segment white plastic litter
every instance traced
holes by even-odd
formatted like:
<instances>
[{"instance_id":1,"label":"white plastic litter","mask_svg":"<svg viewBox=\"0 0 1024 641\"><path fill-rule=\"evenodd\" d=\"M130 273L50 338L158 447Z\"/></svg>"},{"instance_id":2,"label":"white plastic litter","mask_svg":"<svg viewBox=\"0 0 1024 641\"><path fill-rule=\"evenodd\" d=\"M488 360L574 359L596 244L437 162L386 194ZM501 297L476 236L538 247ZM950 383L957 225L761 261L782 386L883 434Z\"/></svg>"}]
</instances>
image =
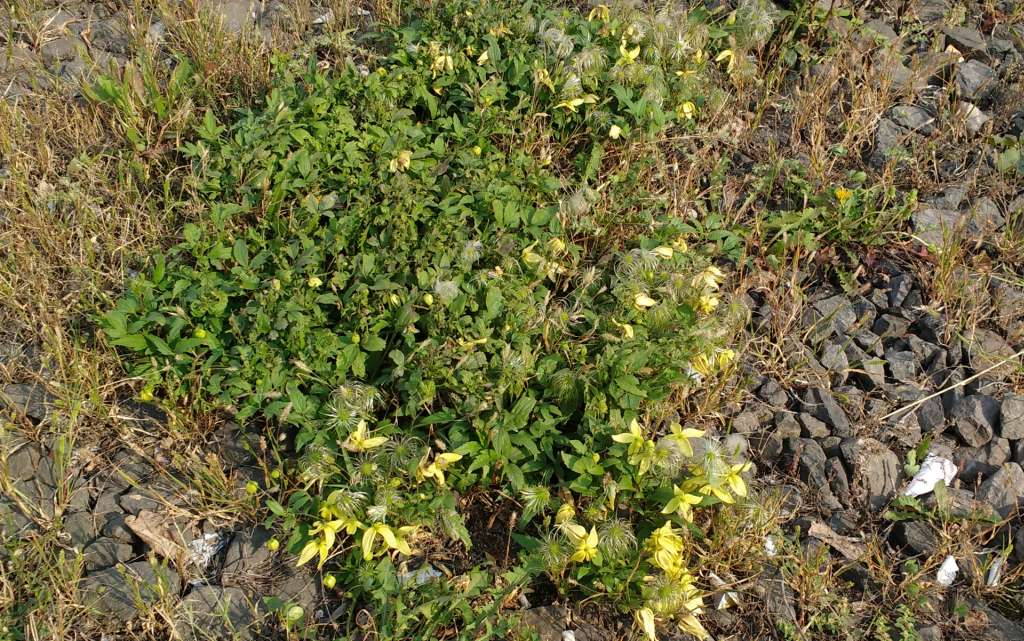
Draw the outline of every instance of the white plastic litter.
<instances>
[{"instance_id":1,"label":"white plastic litter","mask_svg":"<svg viewBox=\"0 0 1024 641\"><path fill-rule=\"evenodd\" d=\"M949 586L955 581L959 568L954 557L952 556L947 556L940 567L937 572L937 580L940 585Z\"/></svg>"},{"instance_id":2,"label":"white plastic litter","mask_svg":"<svg viewBox=\"0 0 1024 641\"><path fill-rule=\"evenodd\" d=\"M986 581L986 585L989 587L997 587L1000 581L1004 558L1002 557L997 557L992 563L989 570Z\"/></svg>"},{"instance_id":3,"label":"white plastic litter","mask_svg":"<svg viewBox=\"0 0 1024 641\"><path fill-rule=\"evenodd\" d=\"M721 594L716 602L716 609L719 610L740 605L740 598L738 593L734 591L726 591ZM717 588L722 588L726 586L726 582L713 572L709 572L709 579L713 586Z\"/></svg>"},{"instance_id":4,"label":"white plastic litter","mask_svg":"<svg viewBox=\"0 0 1024 641\"><path fill-rule=\"evenodd\" d=\"M209 564L211 560L225 545L228 539L227 533L213 532L196 538L191 541L188 546L189 552L189 558L194 565L200 568L206 568Z\"/></svg>"},{"instance_id":5,"label":"white plastic litter","mask_svg":"<svg viewBox=\"0 0 1024 641\"><path fill-rule=\"evenodd\" d=\"M442 573L431 566L427 565L414 572L403 572L398 575L399 582L404 585L410 581L415 581L416 585L421 585L433 579L443 577Z\"/></svg>"},{"instance_id":6,"label":"white plastic litter","mask_svg":"<svg viewBox=\"0 0 1024 641\"><path fill-rule=\"evenodd\" d=\"M520 607L525 610L530 608L530 603L528 599L525 594L520 594L518 600Z\"/></svg>"},{"instance_id":7,"label":"white plastic litter","mask_svg":"<svg viewBox=\"0 0 1024 641\"><path fill-rule=\"evenodd\" d=\"M562 641L577 641L573 631L565 630L561 632Z\"/></svg>"},{"instance_id":8,"label":"white plastic litter","mask_svg":"<svg viewBox=\"0 0 1024 641\"><path fill-rule=\"evenodd\" d=\"M938 481L943 480L948 486L957 473L957 466L951 461L929 453L921 463L920 468L913 477L903 495L916 497L932 492Z\"/></svg>"},{"instance_id":9,"label":"white plastic litter","mask_svg":"<svg viewBox=\"0 0 1024 641\"><path fill-rule=\"evenodd\" d=\"M765 552L767 556L773 556L777 555L778 551L776 544L771 536L765 536Z\"/></svg>"},{"instance_id":10,"label":"white plastic litter","mask_svg":"<svg viewBox=\"0 0 1024 641\"><path fill-rule=\"evenodd\" d=\"M315 25L327 24L333 20L334 15L332 10L329 10L311 22Z\"/></svg>"}]
</instances>

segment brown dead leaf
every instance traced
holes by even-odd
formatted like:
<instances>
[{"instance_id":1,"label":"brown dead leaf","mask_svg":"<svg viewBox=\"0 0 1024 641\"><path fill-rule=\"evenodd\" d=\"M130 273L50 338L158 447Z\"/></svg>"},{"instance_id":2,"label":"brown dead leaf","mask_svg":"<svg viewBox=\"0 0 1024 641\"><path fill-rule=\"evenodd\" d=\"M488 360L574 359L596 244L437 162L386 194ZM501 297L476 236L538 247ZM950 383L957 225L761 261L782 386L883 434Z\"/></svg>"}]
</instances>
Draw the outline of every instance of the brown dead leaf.
<instances>
[{"instance_id":1,"label":"brown dead leaf","mask_svg":"<svg viewBox=\"0 0 1024 641\"><path fill-rule=\"evenodd\" d=\"M172 532L167 523L163 514L148 510L141 510L137 516L126 516L124 520L127 526L159 555L170 560L178 565L183 566L188 558L188 552L180 542L180 537Z\"/></svg>"},{"instance_id":2,"label":"brown dead leaf","mask_svg":"<svg viewBox=\"0 0 1024 641\"><path fill-rule=\"evenodd\" d=\"M973 632L979 632L988 627L988 616L984 611L978 610L971 610L964 618L964 625Z\"/></svg>"},{"instance_id":3,"label":"brown dead leaf","mask_svg":"<svg viewBox=\"0 0 1024 641\"><path fill-rule=\"evenodd\" d=\"M838 551L845 557L850 560L857 560L867 555L867 549L862 543L855 541L850 538L839 535L821 522L814 521L808 531L809 535L818 539L832 548Z\"/></svg>"}]
</instances>

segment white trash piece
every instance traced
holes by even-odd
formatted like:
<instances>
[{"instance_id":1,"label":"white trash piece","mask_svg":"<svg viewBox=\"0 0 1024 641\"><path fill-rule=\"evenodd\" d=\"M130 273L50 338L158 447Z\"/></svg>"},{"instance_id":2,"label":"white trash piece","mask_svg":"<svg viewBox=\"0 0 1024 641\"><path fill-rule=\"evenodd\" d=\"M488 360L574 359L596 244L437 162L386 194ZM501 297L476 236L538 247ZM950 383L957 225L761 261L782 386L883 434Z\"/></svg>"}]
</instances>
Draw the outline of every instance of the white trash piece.
<instances>
[{"instance_id":1,"label":"white trash piece","mask_svg":"<svg viewBox=\"0 0 1024 641\"><path fill-rule=\"evenodd\" d=\"M728 608L734 606L739 606L741 603L740 598L738 593L734 591L726 591L721 594L716 602L716 609L719 610ZM709 579L713 586L717 588L722 588L726 586L726 582L713 572L709 572Z\"/></svg>"},{"instance_id":2,"label":"white trash piece","mask_svg":"<svg viewBox=\"0 0 1024 641\"><path fill-rule=\"evenodd\" d=\"M957 466L951 461L929 453L921 463L920 468L912 479L904 493L905 496L916 497L932 492L936 484L941 480L948 486L957 473Z\"/></svg>"},{"instance_id":3,"label":"white trash piece","mask_svg":"<svg viewBox=\"0 0 1024 641\"><path fill-rule=\"evenodd\" d=\"M776 556L778 552L777 546L775 542L771 536L765 536L765 552L767 556Z\"/></svg>"},{"instance_id":4,"label":"white trash piece","mask_svg":"<svg viewBox=\"0 0 1024 641\"><path fill-rule=\"evenodd\" d=\"M937 580L940 585L949 586L955 581L959 569L955 559L953 556L947 556L940 567L937 572Z\"/></svg>"},{"instance_id":5,"label":"white trash piece","mask_svg":"<svg viewBox=\"0 0 1024 641\"><path fill-rule=\"evenodd\" d=\"M1000 556L993 561L989 570L986 581L986 586L991 587L996 587L1000 584L1001 575L1004 559Z\"/></svg>"},{"instance_id":6,"label":"white trash piece","mask_svg":"<svg viewBox=\"0 0 1024 641\"><path fill-rule=\"evenodd\" d=\"M398 578L400 584L404 585L410 581L414 581L416 585L421 585L435 578L440 578L444 576L441 572L431 566L427 565L414 572L403 572L399 573Z\"/></svg>"},{"instance_id":7,"label":"white trash piece","mask_svg":"<svg viewBox=\"0 0 1024 641\"><path fill-rule=\"evenodd\" d=\"M573 631L569 630L565 630L561 632L562 641L577 641Z\"/></svg>"}]
</instances>

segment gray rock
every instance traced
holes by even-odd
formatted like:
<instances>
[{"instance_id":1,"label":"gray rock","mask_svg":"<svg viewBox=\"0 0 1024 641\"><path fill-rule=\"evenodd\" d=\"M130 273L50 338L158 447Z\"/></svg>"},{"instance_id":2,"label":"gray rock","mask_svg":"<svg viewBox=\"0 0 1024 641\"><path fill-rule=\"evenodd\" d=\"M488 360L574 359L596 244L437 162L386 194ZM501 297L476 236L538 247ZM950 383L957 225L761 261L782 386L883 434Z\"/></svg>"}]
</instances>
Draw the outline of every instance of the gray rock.
<instances>
[{"instance_id":1,"label":"gray rock","mask_svg":"<svg viewBox=\"0 0 1024 641\"><path fill-rule=\"evenodd\" d=\"M805 412L803 412L797 415L797 420L801 425L802 428L801 433L803 437L817 439L826 437L831 434L827 425Z\"/></svg>"},{"instance_id":2,"label":"gray rock","mask_svg":"<svg viewBox=\"0 0 1024 641\"><path fill-rule=\"evenodd\" d=\"M1005 328L1008 334L1021 336L1024 325L1024 291L1011 286L1005 281L998 277L992 277L989 282L989 292L991 296L994 310L993 321Z\"/></svg>"},{"instance_id":3,"label":"gray rock","mask_svg":"<svg viewBox=\"0 0 1024 641\"><path fill-rule=\"evenodd\" d=\"M953 424L956 432L965 443L972 447L981 447L991 440L998 422L1000 409L998 402L990 396L980 394L965 397L952 408L949 415L949 419Z\"/></svg>"},{"instance_id":4,"label":"gray rock","mask_svg":"<svg viewBox=\"0 0 1024 641\"><path fill-rule=\"evenodd\" d=\"M835 458L840 456L840 448L843 438L835 436L830 436L821 439L817 439L820 446L828 458Z\"/></svg>"},{"instance_id":5,"label":"gray rock","mask_svg":"<svg viewBox=\"0 0 1024 641\"><path fill-rule=\"evenodd\" d=\"M785 581L783 573L777 566L768 565L758 577L753 592L762 599L765 608L772 618L782 617L792 622L796 620L796 614L794 606L795 600L795 594L793 590Z\"/></svg>"},{"instance_id":6,"label":"gray rock","mask_svg":"<svg viewBox=\"0 0 1024 641\"><path fill-rule=\"evenodd\" d=\"M937 247L943 247L945 242L945 236L955 233L960 217L959 211L933 208L923 208L911 213L911 221L914 231L914 237L921 243ZM930 336L920 335L926 340L931 340Z\"/></svg>"},{"instance_id":7,"label":"gray rock","mask_svg":"<svg viewBox=\"0 0 1024 641\"><path fill-rule=\"evenodd\" d=\"M239 532L234 536L225 556L222 581L229 575L240 575L253 570L264 563L272 556L272 552L267 548L267 543L272 537L272 533L261 525L253 529Z\"/></svg>"},{"instance_id":8,"label":"gray rock","mask_svg":"<svg viewBox=\"0 0 1024 641\"><path fill-rule=\"evenodd\" d=\"M948 418L954 407L962 401L965 397L963 386L956 386L965 379L963 368L958 368L947 371L947 376L936 382L936 386L949 387L948 391L944 392L941 397Z\"/></svg>"},{"instance_id":9,"label":"gray rock","mask_svg":"<svg viewBox=\"0 0 1024 641\"><path fill-rule=\"evenodd\" d=\"M986 238L1004 227L1005 219L994 202L987 196L972 203L963 214L963 218L966 222L966 234L972 238L979 237Z\"/></svg>"},{"instance_id":10,"label":"gray rock","mask_svg":"<svg viewBox=\"0 0 1024 641\"><path fill-rule=\"evenodd\" d=\"M237 588L202 585L194 588L177 606L174 616L174 627L177 635L186 640L205 641L212 638L227 639L242 641L259 638L256 627L257 619L257 604L251 603L243 591Z\"/></svg>"},{"instance_id":11,"label":"gray rock","mask_svg":"<svg viewBox=\"0 0 1024 641\"><path fill-rule=\"evenodd\" d=\"M925 29L930 29L944 22L951 7L947 0L920 0L912 6L908 6L909 14L915 17L924 25Z\"/></svg>"},{"instance_id":12,"label":"gray rock","mask_svg":"<svg viewBox=\"0 0 1024 641\"><path fill-rule=\"evenodd\" d=\"M976 103L988 97L997 82L997 75L991 68L977 60L966 60L957 71L954 82L962 97Z\"/></svg>"},{"instance_id":13,"label":"gray rock","mask_svg":"<svg viewBox=\"0 0 1024 641\"><path fill-rule=\"evenodd\" d=\"M924 521L912 520L898 521L892 528L891 537L894 547L902 549L911 556L930 556L937 548L937 537L931 525Z\"/></svg>"},{"instance_id":14,"label":"gray rock","mask_svg":"<svg viewBox=\"0 0 1024 641\"><path fill-rule=\"evenodd\" d=\"M124 20L120 15L115 15L90 26L89 38L94 48L102 49L108 52L125 55L131 53L131 46Z\"/></svg>"},{"instance_id":15,"label":"gray rock","mask_svg":"<svg viewBox=\"0 0 1024 641\"><path fill-rule=\"evenodd\" d=\"M879 123L876 133L874 150L869 160L869 165L872 169L879 170L884 168L889 158L895 150L904 149L903 139L907 136L909 132L888 119L882 119ZM895 82L893 84L906 84Z\"/></svg>"},{"instance_id":16,"label":"gray rock","mask_svg":"<svg viewBox=\"0 0 1024 641\"><path fill-rule=\"evenodd\" d=\"M569 619L569 614L567 609L561 606L543 606L528 609L523 612L521 623L523 629L531 629L540 635L541 641L562 641L562 631L566 629Z\"/></svg>"},{"instance_id":17,"label":"gray rock","mask_svg":"<svg viewBox=\"0 0 1024 641\"><path fill-rule=\"evenodd\" d=\"M842 344L831 342L827 342L821 360L821 364L827 369L834 372L844 372L847 368L849 363Z\"/></svg>"},{"instance_id":18,"label":"gray rock","mask_svg":"<svg viewBox=\"0 0 1024 641\"><path fill-rule=\"evenodd\" d=\"M285 602L300 605L306 612L311 612L319 600L319 584L311 574L300 573L294 575L277 588L275 594Z\"/></svg>"},{"instance_id":19,"label":"gray rock","mask_svg":"<svg viewBox=\"0 0 1024 641\"><path fill-rule=\"evenodd\" d=\"M924 366L927 366L931 359L941 348L935 344L927 342L913 334L907 334L906 340L918 362Z\"/></svg>"},{"instance_id":20,"label":"gray rock","mask_svg":"<svg viewBox=\"0 0 1024 641\"><path fill-rule=\"evenodd\" d=\"M831 492L835 495L836 498L844 504L849 504L851 496L849 480L845 469L841 461L834 457L827 460L825 466L825 470Z\"/></svg>"},{"instance_id":21,"label":"gray rock","mask_svg":"<svg viewBox=\"0 0 1024 641\"><path fill-rule=\"evenodd\" d=\"M915 447L921 441L922 430L918 422L916 413L912 409L890 417L886 420L882 438L887 439L894 439L901 445L907 448Z\"/></svg>"},{"instance_id":22,"label":"gray rock","mask_svg":"<svg viewBox=\"0 0 1024 641\"><path fill-rule=\"evenodd\" d=\"M1000 415L1000 437L1007 439L1024 439L1024 396L1007 394L1002 401Z\"/></svg>"},{"instance_id":23,"label":"gray rock","mask_svg":"<svg viewBox=\"0 0 1024 641\"><path fill-rule=\"evenodd\" d=\"M76 548L80 551L85 549L96 540L98 534L96 521L94 516L90 514L82 512L77 512L69 515L65 518L63 532L69 537L70 547Z\"/></svg>"},{"instance_id":24,"label":"gray rock","mask_svg":"<svg viewBox=\"0 0 1024 641\"><path fill-rule=\"evenodd\" d=\"M825 469L827 458L818 443L812 439L798 438L785 441L785 452L797 460L801 480L816 489L828 491L829 485Z\"/></svg>"},{"instance_id":25,"label":"gray rock","mask_svg":"<svg viewBox=\"0 0 1024 641\"><path fill-rule=\"evenodd\" d=\"M118 414L118 419L134 428L146 431L158 431L168 426L169 417L166 411L151 403L146 403L129 400L120 402ZM129 456L136 456L126 451Z\"/></svg>"},{"instance_id":26,"label":"gray rock","mask_svg":"<svg viewBox=\"0 0 1024 641\"><path fill-rule=\"evenodd\" d=\"M973 637L979 641L1019 641L1024 638L1024 628L1008 619L998 612L988 607L980 600L974 597L969 597L965 601L972 611L979 611L984 614L987 625L977 636Z\"/></svg>"},{"instance_id":27,"label":"gray rock","mask_svg":"<svg viewBox=\"0 0 1024 641\"><path fill-rule=\"evenodd\" d=\"M962 489L951 488L947 489L947 500L946 504L939 506L933 493L922 497L922 506L926 509L930 510L939 508L955 517L986 519L999 516L989 503L979 500L972 491Z\"/></svg>"},{"instance_id":28,"label":"gray rock","mask_svg":"<svg viewBox=\"0 0 1024 641\"><path fill-rule=\"evenodd\" d=\"M854 343L848 343L845 348L845 353L851 369L849 376L850 380L864 390L871 391L883 385L885 380L884 360L861 351ZM876 326L882 320L880 319L876 322Z\"/></svg>"},{"instance_id":29,"label":"gray rock","mask_svg":"<svg viewBox=\"0 0 1024 641\"><path fill-rule=\"evenodd\" d=\"M962 464L962 470L959 475L962 480L972 486L990 476L1011 459L1011 446L1007 439L995 438L982 447L962 447L955 452L953 460L958 466Z\"/></svg>"},{"instance_id":30,"label":"gray rock","mask_svg":"<svg viewBox=\"0 0 1024 641\"><path fill-rule=\"evenodd\" d=\"M857 471L866 502L874 511L884 508L900 483L901 469L900 461L893 452L874 439L866 437L859 437L845 440L840 448L842 456L848 467Z\"/></svg>"},{"instance_id":31,"label":"gray rock","mask_svg":"<svg viewBox=\"0 0 1024 641\"><path fill-rule=\"evenodd\" d=\"M866 36L875 43L894 43L899 39L898 35L891 25L881 19L874 19L865 23L861 29Z\"/></svg>"},{"instance_id":32,"label":"gray rock","mask_svg":"<svg viewBox=\"0 0 1024 641\"><path fill-rule=\"evenodd\" d=\"M901 336L907 332L911 323L907 319L890 314L882 314L875 322L873 328L873 332L884 340L894 337Z\"/></svg>"},{"instance_id":33,"label":"gray rock","mask_svg":"<svg viewBox=\"0 0 1024 641\"><path fill-rule=\"evenodd\" d=\"M6 473L10 480L28 480L33 478L44 455L40 448L33 443L28 442L21 438L11 439L4 443L4 448L7 452L6 465Z\"/></svg>"},{"instance_id":34,"label":"gray rock","mask_svg":"<svg viewBox=\"0 0 1024 641\"><path fill-rule=\"evenodd\" d=\"M83 566L89 572L110 568L119 563L127 561L133 555L131 546L106 538L99 538L85 548L83 552Z\"/></svg>"},{"instance_id":35,"label":"gray rock","mask_svg":"<svg viewBox=\"0 0 1024 641\"><path fill-rule=\"evenodd\" d=\"M114 490L108 490L101 493L97 499L93 510L94 514L101 515L112 513L119 513L121 509L119 502L120 491Z\"/></svg>"},{"instance_id":36,"label":"gray rock","mask_svg":"<svg viewBox=\"0 0 1024 641\"><path fill-rule=\"evenodd\" d=\"M976 374L994 368L988 375L999 377L1003 377L1013 370L1015 365L1020 365L1020 357L1014 358L1015 350L998 334L993 331L979 328L968 328L964 335L964 340L970 359L970 365Z\"/></svg>"},{"instance_id":37,"label":"gray rock","mask_svg":"<svg viewBox=\"0 0 1024 641\"><path fill-rule=\"evenodd\" d=\"M912 328L915 334L929 343L939 344L944 343L947 326L945 319L934 313L925 313L912 324Z\"/></svg>"},{"instance_id":38,"label":"gray rock","mask_svg":"<svg viewBox=\"0 0 1024 641\"><path fill-rule=\"evenodd\" d=\"M899 307L909 294L914 283L912 274L902 273L890 279L888 290L888 299L890 307Z\"/></svg>"},{"instance_id":39,"label":"gray rock","mask_svg":"<svg viewBox=\"0 0 1024 641\"><path fill-rule=\"evenodd\" d=\"M888 366L892 378L902 382L913 382L916 378L916 364L912 353L901 351L887 351L884 356Z\"/></svg>"},{"instance_id":40,"label":"gray rock","mask_svg":"<svg viewBox=\"0 0 1024 641\"><path fill-rule=\"evenodd\" d=\"M891 115L894 122L900 126L925 136L929 136L933 133L935 128L933 124L935 120L929 113L919 107L908 105L901 105L892 108Z\"/></svg>"},{"instance_id":41,"label":"gray rock","mask_svg":"<svg viewBox=\"0 0 1024 641\"><path fill-rule=\"evenodd\" d=\"M38 383L23 385L7 385L0 394L0 409L8 408L41 422L46 421L52 418L54 411L53 404L60 399L48 391L44 385Z\"/></svg>"},{"instance_id":42,"label":"gray rock","mask_svg":"<svg viewBox=\"0 0 1024 641\"><path fill-rule=\"evenodd\" d=\"M812 386L806 390L802 399L802 409L831 427L834 435L844 437L853 435L853 428L843 410L829 392Z\"/></svg>"},{"instance_id":43,"label":"gray rock","mask_svg":"<svg viewBox=\"0 0 1024 641\"><path fill-rule=\"evenodd\" d=\"M760 422L755 412L745 411L733 418L731 425L731 432L738 434L751 434L759 432L761 428Z\"/></svg>"},{"instance_id":44,"label":"gray rock","mask_svg":"<svg viewBox=\"0 0 1024 641\"><path fill-rule=\"evenodd\" d=\"M770 463L774 463L778 461L783 451L783 437L776 431L768 433L763 433L753 436L749 442L752 450L758 453L762 459Z\"/></svg>"},{"instance_id":45,"label":"gray rock","mask_svg":"<svg viewBox=\"0 0 1024 641\"><path fill-rule=\"evenodd\" d=\"M257 461L255 453L260 451L259 436L243 431L236 423L229 423L214 433L214 443L219 458L232 467L239 467L255 465Z\"/></svg>"},{"instance_id":46,"label":"gray rock","mask_svg":"<svg viewBox=\"0 0 1024 641\"><path fill-rule=\"evenodd\" d=\"M917 415L918 423L923 433L928 434L938 434L945 430L945 413L941 398L937 397L923 402L917 409Z\"/></svg>"},{"instance_id":47,"label":"gray rock","mask_svg":"<svg viewBox=\"0 0 1024 641\"><path fill-rule=\"evenodd\" d=\"M61 61L73 59L78 54L79 50L85 50L85 44L79 37L69 36L57 39L43 44L40 48L40 54L43 64L48 68L52 67Z\"/></svg>"},{"instance_id":48,"label":"gray rock","mask_svg":"<svg viewBox=\"0 0 1024 641\"><path fill-rule=\"evenodd\" d=\"M26 501L31 505L39 509L48 518L53 518L55 514L55 508L56 490L52 486L39 482L39 478L34 478L26 481L16 481L13 485L13 489Z\"/></svg>"},{"instance_id":49,"label":"gray rock","mask_svg":"<svg viewBox=\"0 0 1024 641\"><path fill-rule=\"evenodd\" d=\"M757 397L766 403L774 407L785 407L788 401L788 397L785 391L774 379L768 379L760 388L757 393Z\"/></svg>"},{"instance_id":50,"label":"gray rock","mask_svg":"<svg viewBox=\"0 0 1024 641\"><path fill-rule=\"evenodd\" d=\"M883 346L882 339L869 329L864 328L858 331L854 338L854 344L861 350L870 356L881 357L883 353ZM873 326L874 320L871 321Z\"/></svg>"},{"instance_id":51,"label":"gray rock","mask_svg":"<svg viewBox=\"0 0 1024 641\"><path fill-rule=\"evenodd\" d=\"M1016 506L1017 496L1024 496L1024 472L1017 463L1011 462L1005 464L978 487L977 498L988 503L1002 515L1007 516Z\"/></svg>"},{"instance_id":52,"label":"gray rock","mask_svg":"<svg viewBox=\"0 0 1024 641\"><path fill-rule=\"evenodd\" d=\"M138 614L135 605L137 597L147 604L157 601L161 595L177 595L181 579L173 570L165 569L155 570L147 561L140 561L121 568L112 568L92 574L84 579L79 585L79 602L91 608L106 617L124 623Z\"/></svg>"},{"instance_id":53,"label":"gray rock","mask_svg":"<svg viewBox=\"0 0 1024 641\"><path fill-rule=\"evenodd\" d=\"M958 49L965 58L984 57L984 53L987 48L987 43L982 33L974 29L956 26L948 26L943 29L943 33L946 38L947 45L951 45Z\"/></svg>"},{"instance_id":54,"label":"gray rock","mask_svg":"<svg viewBox=\"0 0 1024 641\"><path fill-rule=\"evenodd\" d=\"M215 2L211 8L214 18L223 20L224 29L235 34L241 33L243 29L253 24L256 18L255 8L260 5L255 2L247 2L243 0L234 0L226 2Z\"/></svg>"},{"instance_id":55,"label":"gray rock","mask_svg":"<svg viewBox=\"0 0 1024 641\"><path fill-rule=\"evenodd\" d=\"M834 531L840 534L845 534L855 532L862 517L860 511L849 509L844 509L836 512L830 517L826 519L825 524Z\"/></svg>"},{"instance_id":56,"label":"gray rock","mask_svg":"<svg viewBox=\"0 0 1024 641\"><path fill-rule=\"evenodd\" d=\"M857 315L852 305L845 295L837 295L815 302L814 309L820 313L822 317L830 322L833 331L837 333L846 333L853 324L857 322Z\"/></svg>"},{"instance_id":57,"label":"gray rock","mask_svg":"<svg viewBox=\"0 0 1024 641\"><path fill-rule=\"evenodd\" d=\"M113 468L107 477L106 486L116 491L125 491L128 487L139 485L153 473L153 466L142 457L128 450L123 450L115 454L112 463Z\"/></svg>"},{"instance_id":58,"label":"gray rock","mask_svg":"<svg viewBox=\"0 0 1024 641\"><path fill-rule=\"evenodd\" d=\"M785 411L779 411L774 416L775 433L784 439L795 438L799 438L802 432L802 428L793 412Z\"/></svg>"},{"instance_id":59,"label":"gray rock","mask_svg":"<svg viewBox=\"0 0 1024 641\"><path fill-rule=\"evenodd\" d=\"M107 538L126 545L133 545L135 541L135 535L125 522L125 514L109 514L107 520L102 529L102 535Z\"/></svg>"}]
</instances>

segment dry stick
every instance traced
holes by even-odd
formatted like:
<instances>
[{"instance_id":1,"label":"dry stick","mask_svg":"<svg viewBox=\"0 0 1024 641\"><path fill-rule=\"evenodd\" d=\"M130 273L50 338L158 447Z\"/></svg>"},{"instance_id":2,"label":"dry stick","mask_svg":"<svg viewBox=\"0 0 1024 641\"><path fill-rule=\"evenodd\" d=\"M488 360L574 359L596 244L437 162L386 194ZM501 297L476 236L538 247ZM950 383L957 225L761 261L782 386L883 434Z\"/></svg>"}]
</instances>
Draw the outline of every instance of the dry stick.
<instances>
[{"instance_id":1,"label":"dry stick","mask_svg":"<svg viewBox=\"0 0 1024 641\"><path fill-rule=\"evenodd\" d=\"M879 420L884 421L894 416L911 410L929 400L956 388L963 386L971 382L993 370L1006 364L1007 362L1024 355L1023 349L1012 356L991 366L988 368L960 382L954 384L916 401L884 416Z\"/></svg>"}]
</instances>

